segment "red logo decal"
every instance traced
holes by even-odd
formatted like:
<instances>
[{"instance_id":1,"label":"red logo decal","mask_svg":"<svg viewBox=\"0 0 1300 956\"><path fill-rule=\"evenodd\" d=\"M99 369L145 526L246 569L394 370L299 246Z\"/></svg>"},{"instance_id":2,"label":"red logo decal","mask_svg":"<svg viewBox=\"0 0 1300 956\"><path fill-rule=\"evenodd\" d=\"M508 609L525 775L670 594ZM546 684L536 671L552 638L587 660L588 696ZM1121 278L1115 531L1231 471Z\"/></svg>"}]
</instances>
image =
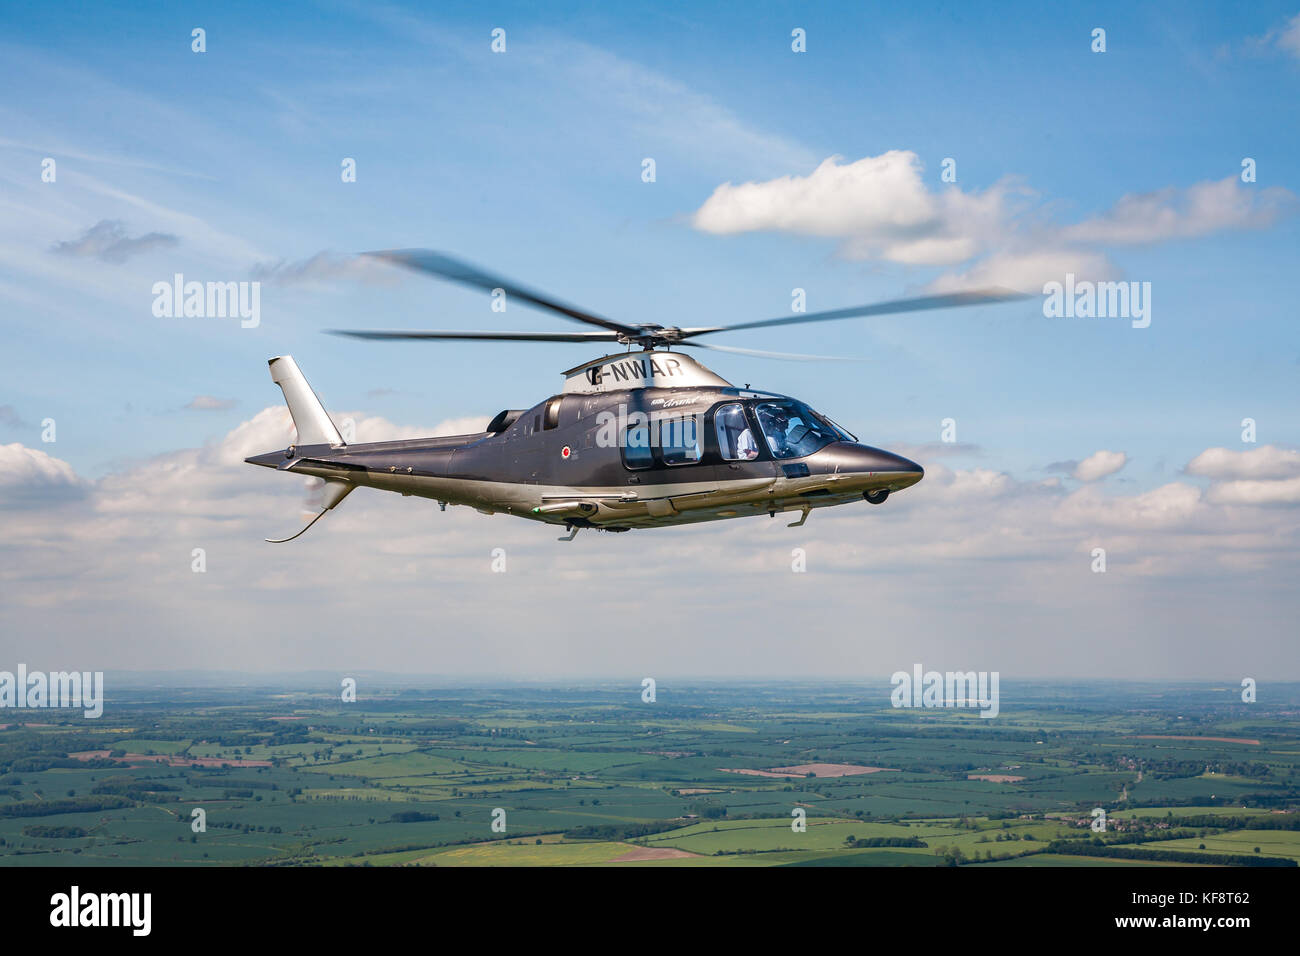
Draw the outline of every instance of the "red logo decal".
<instances>
[{"instance_id":1,"label":"red logo decal","mask_svg":"<svg viewBox=\"0 0 1300 956\"><path fill-rule=\"evenodd\" d=\"M567 445L562 448L561 452L562 458L567 459L571 456L571 448Z\"/></svg>"}]
</instances>

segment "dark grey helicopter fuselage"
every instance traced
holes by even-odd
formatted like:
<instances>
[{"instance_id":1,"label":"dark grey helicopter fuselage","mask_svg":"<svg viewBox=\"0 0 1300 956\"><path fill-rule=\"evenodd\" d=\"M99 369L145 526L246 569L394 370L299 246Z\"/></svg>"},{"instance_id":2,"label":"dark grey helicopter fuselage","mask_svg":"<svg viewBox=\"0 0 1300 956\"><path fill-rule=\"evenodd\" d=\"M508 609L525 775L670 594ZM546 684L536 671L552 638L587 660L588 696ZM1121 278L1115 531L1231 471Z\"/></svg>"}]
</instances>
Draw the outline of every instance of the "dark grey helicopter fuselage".
<instances>
[{"instance_id":1,"label":"dark grey helicopter fuselage","mask_svg":"<svg viewBox=\"0 0 1300 956\"><path fill-rule=\"evenodd\" d=\"M820 358L717 345L703 339L729 332L980 305L1026 297L1007 289L978 289L913 297L812 313L801 312L731 325L686 326L618 322L445 254L424 248L369 252L369 257L492 294L494 302L517 301L588 326L586 330L332 330L338 334L370 341L431 341L617 343L630 351L597 358L565 371L563 392L526 411L499 413L483 433L421 440L348 445L290 355L269 360L272 379L282 389L298 434L295 446L246 459L249 463L323 478L322 511L299 533L273 542L293 541L361 485L471 507L489 514L500 512L571 527L619 531L797 510L802 524L812 509L864 499L875 504L921 480L924 471L913 461L866 445L806 405L784 396L738 389L680 350L711 350L782 359ZM688 430L673 429L674 418L692 422Z\"/></svg>"},{"instance_id":2,"label":"dark grey helicopter fuselage","mask_svg":"<svg viewBox=\"0 0 1300 956\"><path fill-rule=\"evenodd\" d=\"M1025 298L1022 293L997 288L934 294L727 325L686 326L620 322L580 308L446 254L428 249L397 249L368 253L369 257L492 294L494 302L516 301L588 326L583 330L332 330L338 334L370 341L432 341L616 343L630 351L594 359L566 371L563 392L526 411L500 413L482 434L348 446L290 355L270 359L271 378L282 388L298 433L297 446L247 459L250 463L324 478L323 507L312 524L361 485L411 495L559 524L618 531L797 510L802 524L812 509L864 499L875 504L922 479L923 469L911 460L867 446L804 404L783 396L738 389L681 350L711 350L782 359L820 358L712 344L711 337L724 333L987 304ZM673 429L673 418L690 419L689 430Z\"/></svg>"},{"instance_id":3,"label":"dark grey helicopter fuselage","mask_svg":"<svg viewBox=\"0 0 1300 956\"><path fill-rule=\"evenodd\" d=\"M877 501L922 479L923 469L908 459L857 442L830 421L807 410L834 437L806 455L794 455L764 439L764 425L756 410L795 401L773 393L738 388L709 386L668 388L646 387L558 394L526 411L501 412L481 434L347 445L323 444L299 445L246 459L250 463L355 486L363 486L562 525L617 530L665 526L779 512L808 510L867 499ZM725 407L726 423L757 435L748 459L721 445L728 440L716 416ZM663 426L665 436L676 421L691 422L688 454L683 457L678 436L660 441L656 427L638 432L639 421Z\"/></svg>"}]
</instances>

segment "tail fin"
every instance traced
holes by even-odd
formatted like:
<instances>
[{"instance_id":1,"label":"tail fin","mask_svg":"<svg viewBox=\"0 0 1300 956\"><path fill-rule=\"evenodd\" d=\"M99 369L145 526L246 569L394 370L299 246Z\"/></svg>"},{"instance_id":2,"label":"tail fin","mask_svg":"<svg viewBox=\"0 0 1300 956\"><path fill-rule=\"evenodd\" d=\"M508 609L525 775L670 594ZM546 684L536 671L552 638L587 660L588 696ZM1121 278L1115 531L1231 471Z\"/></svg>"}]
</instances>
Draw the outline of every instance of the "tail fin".
<instances>
[{"instance_id":1,"label":"tail fin","mask_svg":"<svg viewBox=\"0 0 1300 956\"><path fill-rule=\"evenodd\" d=\"M288 355L269 359L272 380L280 386L292 417L298 434L297 443L307 445L324 443L337 447L346 444L318 398L299 369L292 357Z\"/></svg>"}]
</instances>

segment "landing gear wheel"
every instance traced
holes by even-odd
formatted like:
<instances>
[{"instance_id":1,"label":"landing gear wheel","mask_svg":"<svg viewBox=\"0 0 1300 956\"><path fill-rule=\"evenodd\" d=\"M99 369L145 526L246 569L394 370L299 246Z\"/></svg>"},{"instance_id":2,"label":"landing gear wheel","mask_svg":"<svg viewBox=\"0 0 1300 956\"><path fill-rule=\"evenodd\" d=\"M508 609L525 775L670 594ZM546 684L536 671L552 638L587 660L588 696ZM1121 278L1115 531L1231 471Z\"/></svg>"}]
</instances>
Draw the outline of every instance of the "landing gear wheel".
<instances>
[{"instance_id":1,"label":"landing gear wheel","mask_svg":"<svg viewBox=\"0 0 1300 956\"><path fill-rule=\"evenodd\" d=\"M863 496L866 501L873 504L882 504L889 497L890 491L888 488L864 492Z\"/></svg>"}]
</instances>

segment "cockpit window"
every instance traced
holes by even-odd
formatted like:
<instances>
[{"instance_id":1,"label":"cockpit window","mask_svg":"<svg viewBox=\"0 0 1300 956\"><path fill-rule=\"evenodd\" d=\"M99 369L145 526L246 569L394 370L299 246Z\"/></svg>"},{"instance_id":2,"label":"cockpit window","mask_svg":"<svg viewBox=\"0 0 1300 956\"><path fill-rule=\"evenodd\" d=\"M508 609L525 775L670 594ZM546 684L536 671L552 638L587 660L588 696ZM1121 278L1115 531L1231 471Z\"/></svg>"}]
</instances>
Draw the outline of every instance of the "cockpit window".
<instances>
[{"instance_id":1,"label":"cockpit window","mask_svg":"<svg viewBox=\"0 0 1300 956\"><path fill-rule=\"evenodd\" d=\"M785 400L758 403L753 407L773 458L784 459L804 457L813 453L831 442L843 440L839 432L800 402Z\"/></svg>"}]
</instances>

